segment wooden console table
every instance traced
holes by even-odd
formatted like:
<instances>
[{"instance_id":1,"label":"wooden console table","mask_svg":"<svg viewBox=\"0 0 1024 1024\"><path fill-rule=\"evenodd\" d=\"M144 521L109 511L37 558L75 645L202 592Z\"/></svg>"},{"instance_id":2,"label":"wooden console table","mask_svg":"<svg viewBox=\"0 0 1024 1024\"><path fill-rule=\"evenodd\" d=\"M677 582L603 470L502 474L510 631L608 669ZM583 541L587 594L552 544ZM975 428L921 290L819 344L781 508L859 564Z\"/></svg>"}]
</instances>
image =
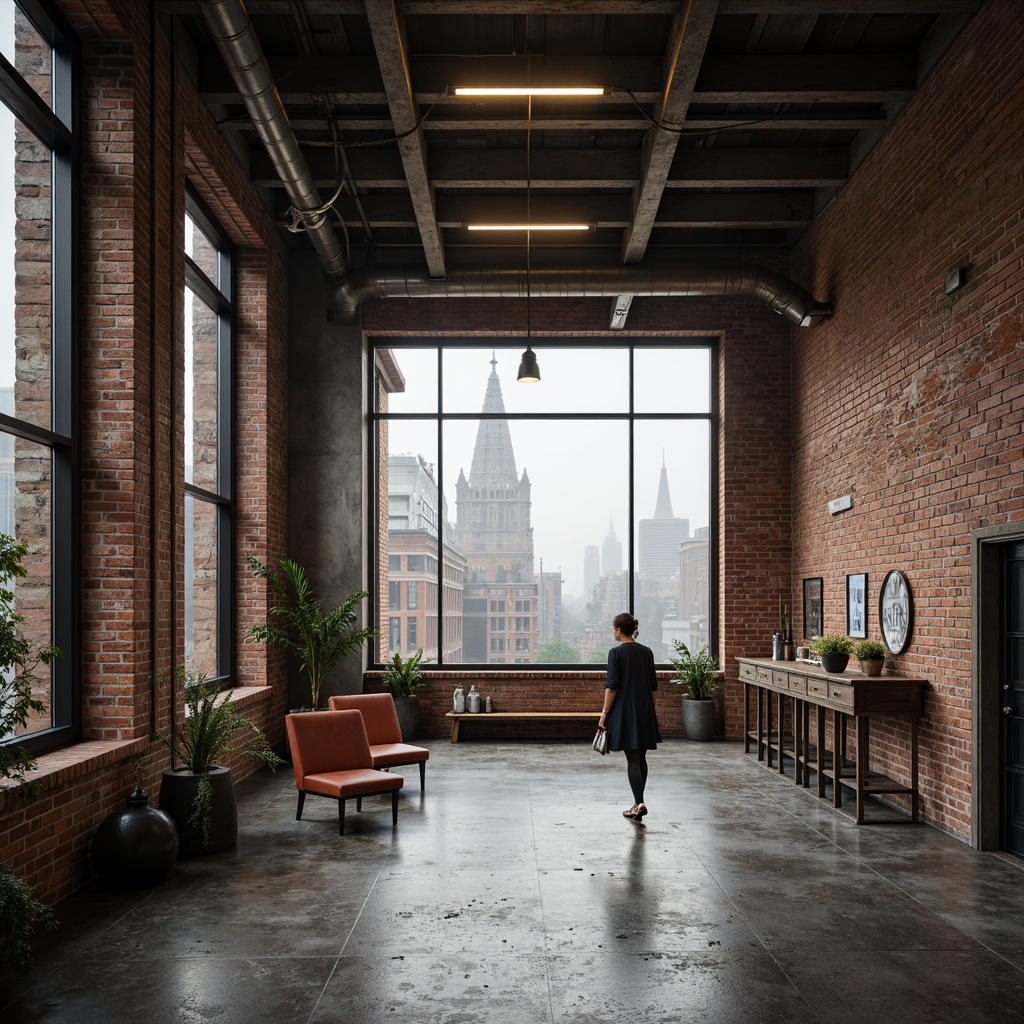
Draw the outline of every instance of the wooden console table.
<instances>
[{"instance_id":1,"label":"wooden console table","mask_svg":"<svg viewBox=\"0 0 1024 1024\"><path fill-rule=\"evenodd\" d=\"M793 764L793 782L808 788L811 770L816 773L818 797L824 797L827 778L833 781L833 807L842 807L842 787L852 788L856 794L855 823L863 824L865 796L884 793L909 795L911 805L910 822L919 821L918 726L928 681L897 676L868 677L853 669L837 675L810 664L739 658L739 677L744 686L744 753L749 753L753 741L758 759L771 768L776 755L779 774L785 774L787 757ZM875 716L909 717L911 734L909 786L870 770L870 719ZM854 761L845 759L847 722L853 720L856 732ZM831 751L825 748L825 714L832 712L833 742ZM785 734L785 701L791 701L791 734ZM753 694L756 720L752 728L750 714ZM811 709L817 724L812 742ZM886 818L886 823L909 820Z\"/></svg>"}]
</instances>

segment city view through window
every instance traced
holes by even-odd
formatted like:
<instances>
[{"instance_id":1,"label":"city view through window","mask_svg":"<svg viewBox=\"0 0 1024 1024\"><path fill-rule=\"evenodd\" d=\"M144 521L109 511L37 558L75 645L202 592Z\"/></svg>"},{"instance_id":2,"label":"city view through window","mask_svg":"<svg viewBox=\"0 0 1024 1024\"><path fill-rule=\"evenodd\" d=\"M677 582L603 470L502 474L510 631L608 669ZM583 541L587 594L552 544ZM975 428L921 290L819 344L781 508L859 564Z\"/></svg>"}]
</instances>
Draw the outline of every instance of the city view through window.
<instances>
[{"instance_id":1,"label":"city view through window","mask_svg":"<svg viewBox=\"0 0 1024 1024\"><path fill-rule=\"evenodd\" d=\"M515 380L522 346L500 348L431 343L423 346L380 346L374 351L377 440L377 585L375 593L380 661L423 650L423 662L456 665L606 664L614 615L630 609L640 622L640 638L663 664L674 654L674 640L695 650L711 642L713 598L712 546L713 350L711 343L603 348L540 346L542 382L522 385Z\"/></svg>"}]
</instances>

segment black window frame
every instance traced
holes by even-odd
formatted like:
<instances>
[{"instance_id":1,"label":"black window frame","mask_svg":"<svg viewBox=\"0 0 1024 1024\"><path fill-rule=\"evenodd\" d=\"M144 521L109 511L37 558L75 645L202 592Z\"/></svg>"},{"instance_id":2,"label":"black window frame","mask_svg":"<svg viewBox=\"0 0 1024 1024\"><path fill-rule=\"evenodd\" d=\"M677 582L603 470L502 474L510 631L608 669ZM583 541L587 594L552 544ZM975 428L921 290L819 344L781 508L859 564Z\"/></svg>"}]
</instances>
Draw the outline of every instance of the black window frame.
<instances>
[{"instance_id":1,"label":"black window frame","mask_svg":"<svg viewBox=\"0 0 1024 1024\"><path fill-rule=\"evenodd\" d=\"M634 472L634 424L647 421L707 421L709 436L708 650L716 652L719 645L719 550L720 518L719 483L720 425L720 339L715 335L651 338L631 335L609 339L584 336L569 338L531 338L534 348L629 349L628 411L609 413L520 413L444 412L444 350L450 348L483 348L496 343L504 350L525 347L528 339L505 335L499 339L483 337L392 337L384 335L368 337L367 394L377 397L376 350L437 349L437 407L432 411L382 412L373 401L369 414L373 457L369 465L368 491L379 503L378 468L388 453L381 453L380 421L437 421L437 457L438 507L442 507L445 499L442 424L447 420L479 421L488 418L514 420L602 421L619 420L628 422L629 444L628 489L628 543L624 543L628 580L629 608L635 608L639 553L636 549L637 519ZM673 412L668 413L638 412L634 406L634 352L659 347L676 349L699 348L709 352L709 382L708 411L699 413ZM449 668L501 671L503 666L484 662L446 663L439 645L437 664L424 666L428 671ZM379 564L381 511L387 523L387 507L375 506L370 522L371 550L378 556L373 564ZM516 671L539 672L562 668L579 669L579 665L556 665L532 662L519 665ZM370 581L372 607L380 608L375 596L381 580ZM445 611L442 601L438 610L439 636L444 636L443 621ZM488 597L488 614L494 614L493 601ZM375 661L374 668L382 667L383 662ZM667 661L658 667L671 667Z\"/></svg>"},{"instance_id":2,"label":"black window frame","mask_svg":"<svg viewBox=\"0 0 1024 1024\"><path fill-rule=\"evenodd\" d=\"M234 245L193 188L186 184L185 212L217 248L217 282L211 281L204 271L183 250L185 287L190 289L217 314L217 492L184 481L184 497L212 504L216 509L217 547L217 609L216 618L217 666L215 676L206 678L208 682L226 688L234 676L234 651L233 647L235 534L234 523L234 433L236 277Z\"/></svg>"},{"instance_id":3,"label":"black window frame","mask_svg":"<svg viewBox=\"0 0 1024 1024\"><path fill-rule=\"evenodd\" d=\"M79 524L80 520L79 359L78 295L80 182L80 109L78 84L81 73L81 51L76 35L58 10L45 0L17 0L17 5L51 47L51 107L29 85L4 54L0 53L0 101L51 150L51 429L0 413L0 430L51 449L52 520L51 525L51 641L63 655L50 664L50 727L1 742L15 742L34 756L77 742L81 734L81 645L76 624L81 617Z\"/></svg>"}]
</instances>

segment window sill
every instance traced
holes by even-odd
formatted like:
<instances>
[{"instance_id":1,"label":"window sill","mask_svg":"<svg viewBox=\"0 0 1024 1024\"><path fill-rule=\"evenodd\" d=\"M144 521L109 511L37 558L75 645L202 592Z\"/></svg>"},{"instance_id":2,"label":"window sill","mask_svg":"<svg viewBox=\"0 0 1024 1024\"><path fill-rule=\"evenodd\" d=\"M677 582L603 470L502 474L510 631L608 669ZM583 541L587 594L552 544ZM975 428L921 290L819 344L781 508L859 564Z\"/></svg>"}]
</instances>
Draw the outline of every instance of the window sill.
<instances>
[{"instance_id":1,"label":"window sill","mask_svg":"<svg viewBox=\"0 0 1024 1024\"><path fill-rule=\"evenodd\" d=\"M99 769L142 756L148 751L151 741L149 735L128 740L106 740L84 741L38 756L35 769L25 774L27 781L40 783L42 793L54 790ZM240 709L252 706L270 697L273 691L270 686L237 687L231 693L231 702ZM0 801L18 788L13 782L0 780Z\"/></svg>"}]
</instances>

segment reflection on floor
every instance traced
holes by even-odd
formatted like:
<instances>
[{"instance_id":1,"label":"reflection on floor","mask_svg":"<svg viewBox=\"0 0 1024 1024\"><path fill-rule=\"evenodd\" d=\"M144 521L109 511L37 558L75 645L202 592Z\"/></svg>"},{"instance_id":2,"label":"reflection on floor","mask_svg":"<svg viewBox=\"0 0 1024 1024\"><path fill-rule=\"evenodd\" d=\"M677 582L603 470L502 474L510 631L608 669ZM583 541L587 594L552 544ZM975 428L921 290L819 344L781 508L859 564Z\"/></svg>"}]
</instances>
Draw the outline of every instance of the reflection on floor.
<instances>
[{"instance_id":1,"label":"reflection on floor","mask_svg":"<svg viewBox=\"0 0 1024 1024\"><path fill-rule=\"evenodd\" d=\"M347 836L337 835L336 803L311 797L298 823L291 771L254 776L239 786L241 830L237 850L178 864L165 884L139 894L86 890L57 906L62 928L39 952L36 973L26 981L3 979L0 1020L17 1022L341 1022L345 1024L595 1024L599 1022L872 1022L1020 1022L1024 1000L1024 871L996 856L977 852L925 825L857 827L817 798L764 770L732 744L671 741L650 755L649 815L640 827L620 817L631 802L622 754L599 758L586 743L432 742L425 797L411 769L393 832L388 798L367 800L361 815L350 809Z\"/></svg>"}]
</instances>

